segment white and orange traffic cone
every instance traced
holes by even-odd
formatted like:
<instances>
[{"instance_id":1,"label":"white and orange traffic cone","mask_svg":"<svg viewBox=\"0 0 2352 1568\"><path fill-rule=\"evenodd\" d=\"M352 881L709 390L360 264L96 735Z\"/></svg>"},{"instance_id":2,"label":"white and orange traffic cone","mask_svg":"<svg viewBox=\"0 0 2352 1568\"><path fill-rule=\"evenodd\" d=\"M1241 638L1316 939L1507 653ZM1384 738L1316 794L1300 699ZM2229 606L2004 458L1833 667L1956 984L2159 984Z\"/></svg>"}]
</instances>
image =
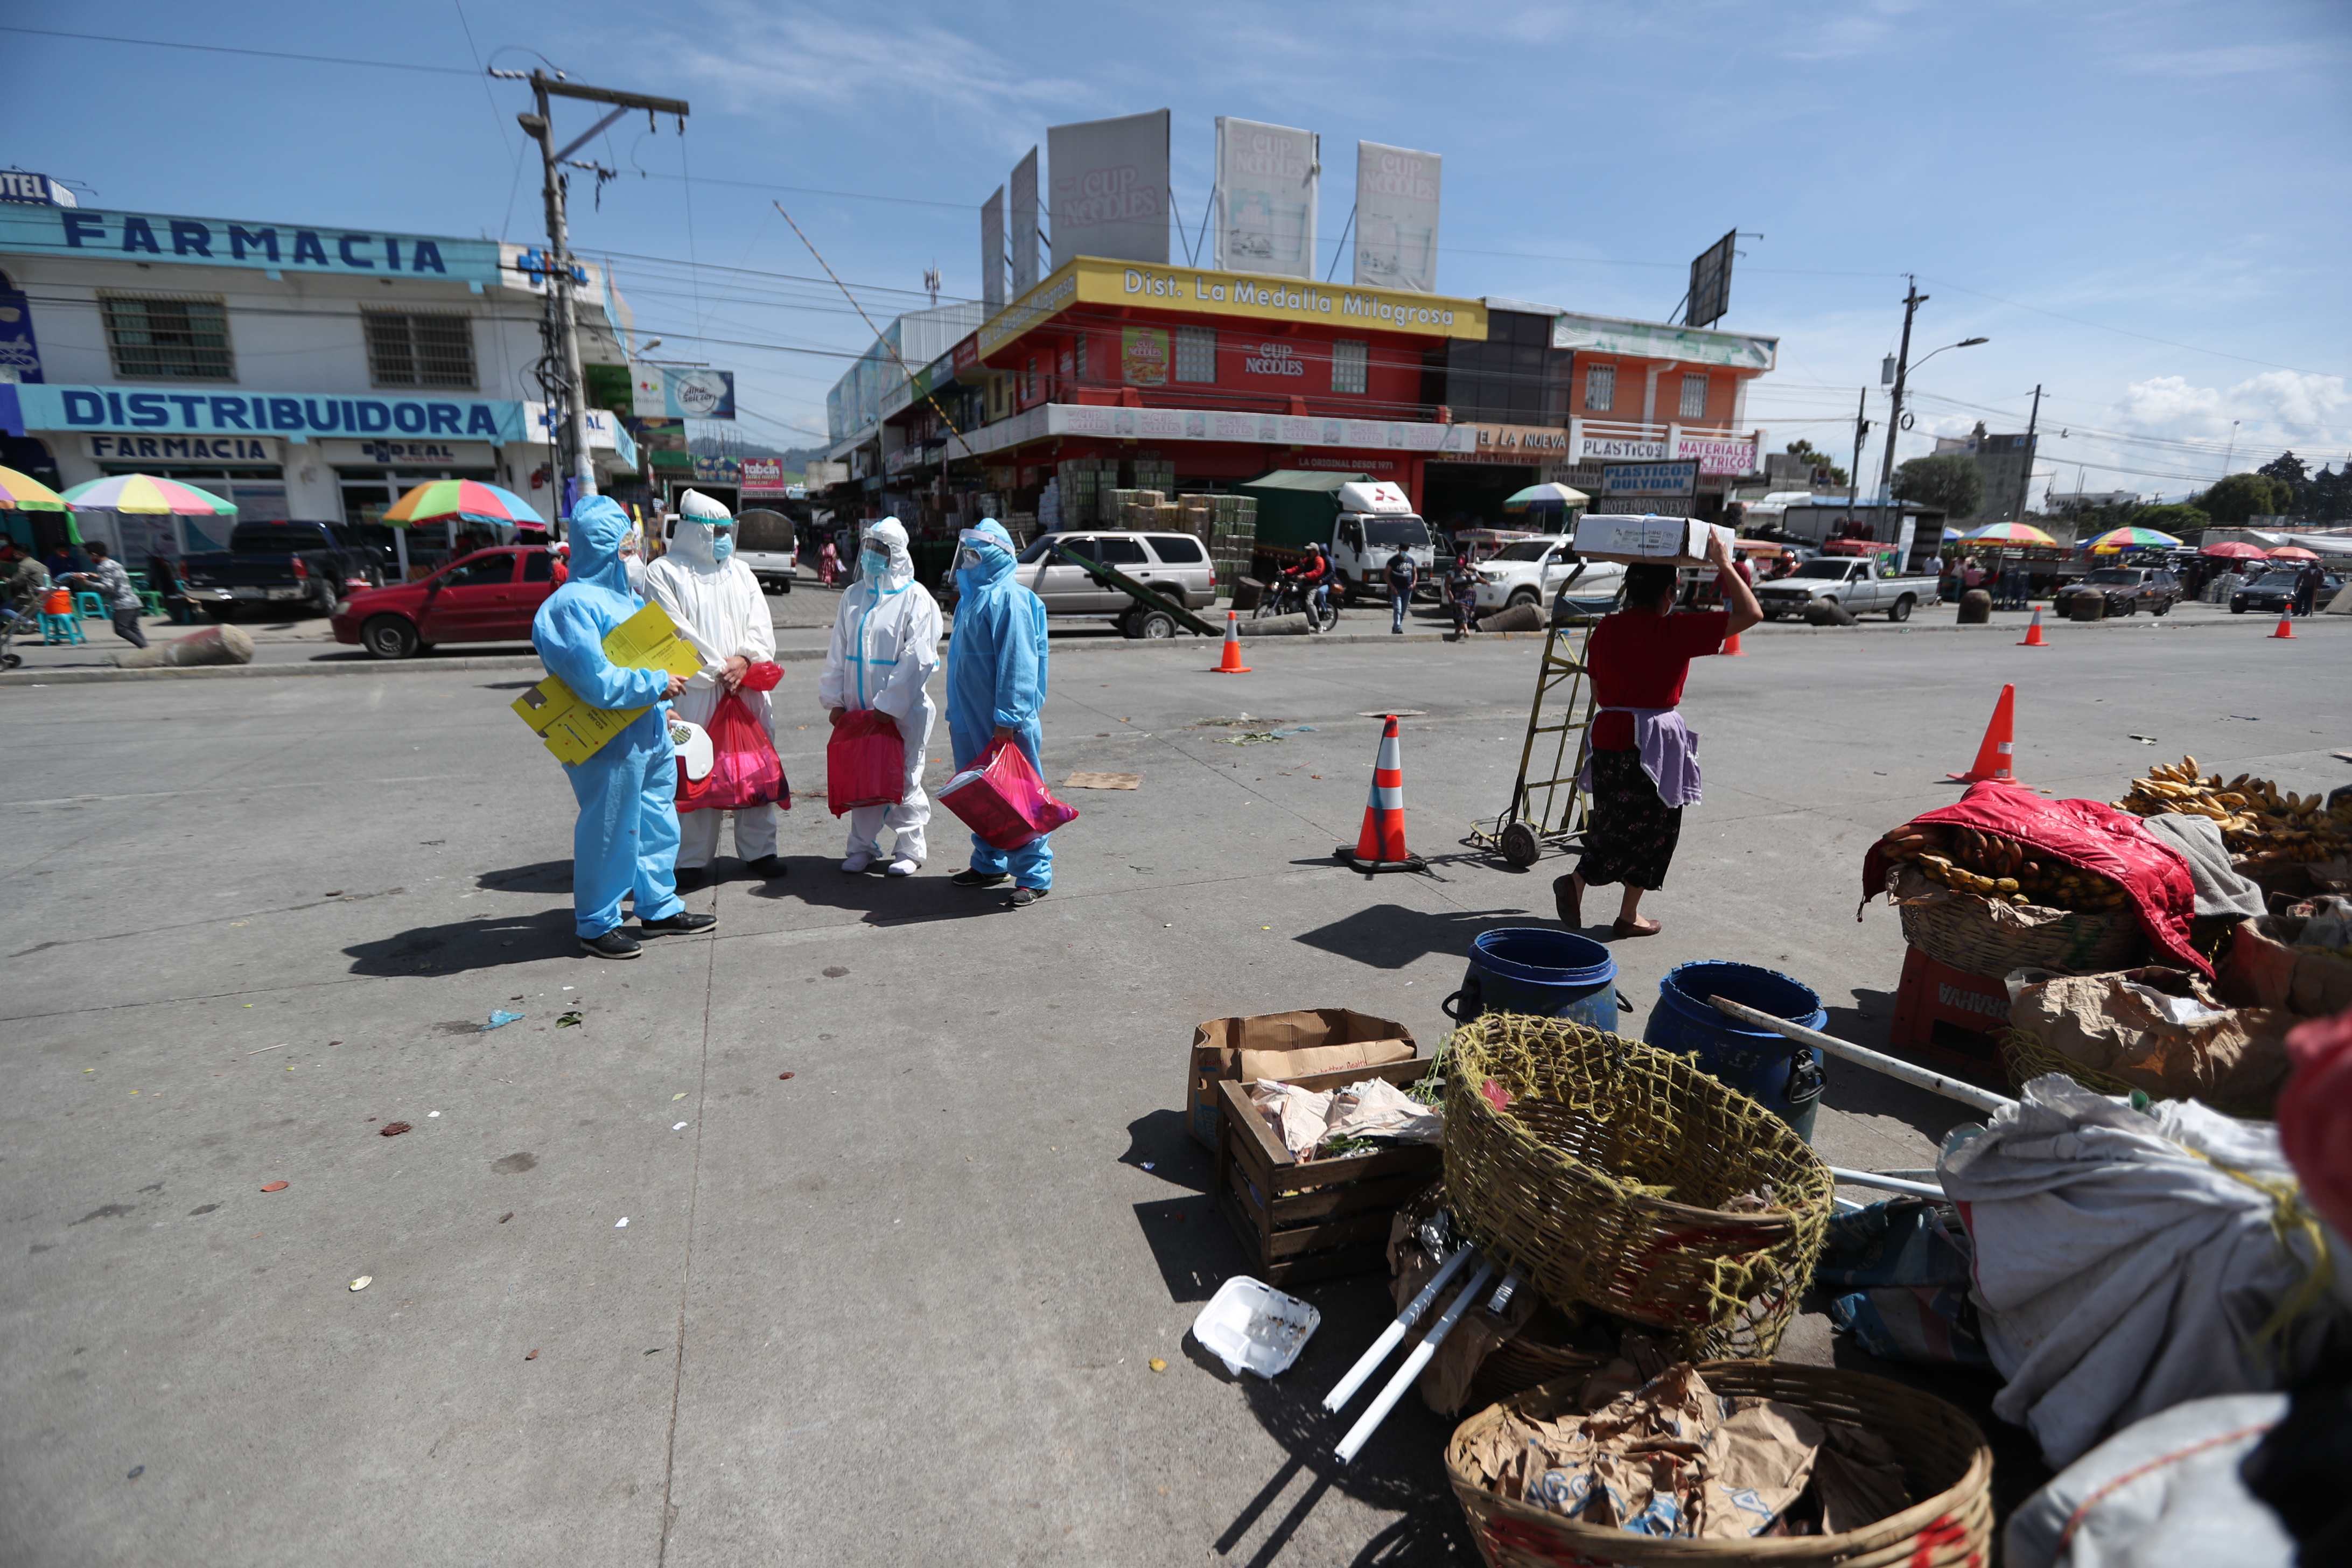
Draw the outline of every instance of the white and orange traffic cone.
<instances>
[{"instance_id":1,"label":"white and orange traffic cone","mask_svg":"<svg viewBox=\"0 0 2352 1568\"><path fill-rule=\"evenodd\" d=\"M2004 685L1972 768L1968 773L1948 774L1948 778L1969 784L1989 781L2018 783L2012 769L2014 685Z\"/></svg>"},{"instance_id":2,"label":"white and orange traffic cone","mask_svg":"<svg viewBox=\"0 0 2352 1568\"><path fill-rule=\"evenodd\" d=\"M1241 662L1241 652L1239 645L1236 613L1229 609L1227 625L1220 664L1211 672L1223 674L1251 673L1251 668Z\"/></svg>"},{"instance_id":3,"label":"white and orange traffic cone","mask_svg":"<svg viewBox=\"0 0 2352 1568\"><path fill-rule=\"evenodd\" d=\"M1426 863L1407 850L1404 827L1399 719L1389 714L1376 755L1375 771L1358 843L1352 853L1343 847L1337 853L1355 868L1366 873L1387 870L1422 870Z\"/></svg>"},{"instance_id":4,"label":"white and orange traffic cone","mask_svg":"<svg viewBox=\"0 0 2352 1568\"><path fill-rule=\"evenodd\" d=\"M2281 639L2294 640L2295 635L2292 630L2290 611L2283 610L2280 621L2271 637L2271 640Z\"/></svg>"},{"instance_id":5,"label":"white and orange traffic cone","mask_svg":"<svg viewBox=\"0 0 2352 1568\"><path fill-rule=\"evenodd\" d=\"M2017 646L2031 647L2044 647L2048 646L2042 629L2041 609L2037 606L2033 611L2027 636Z\"/></svg>"}]
</instances>

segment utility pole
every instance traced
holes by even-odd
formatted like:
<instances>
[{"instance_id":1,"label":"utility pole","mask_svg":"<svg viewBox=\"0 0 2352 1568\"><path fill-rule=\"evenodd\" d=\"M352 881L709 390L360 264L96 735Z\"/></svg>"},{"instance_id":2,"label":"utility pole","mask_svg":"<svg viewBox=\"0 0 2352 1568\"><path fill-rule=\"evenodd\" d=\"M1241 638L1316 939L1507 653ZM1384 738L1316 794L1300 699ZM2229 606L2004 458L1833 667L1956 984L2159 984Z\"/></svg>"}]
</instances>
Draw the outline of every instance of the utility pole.
<instances>
[{"instance_id":1,"label":"utility pole","mask_svg":"<svg viewBox=\"0 0 2352 1568\"><path fill-rule=\"evenodd\" d=\"M630 110L644 109L652 128L656 112L676 115L680 135L690 106L684 100L651 97L586 86L534 68L528 79L534 91L535 111L517 115L518 124L537 142L542 156L544 205L550 248L549 265L544 274L550 291L550 338L538 374L549 405L550 437L555 455L557 511L563 513L563 479L575 479L581 500L598 492L588 444L583 367L578 335L573 259L569 248L564 159ZM614 105L614 109L588 132L560 150L554 144L550 97L560 96ZM513 79L521 73L493 71L489 74Z\"/></svg>"},{"instance_id":2,"label":"utility pole","mask_svg":"<svg viewBox=\"0 0 2352 1568\"><path fill-rule=\"evenodd\" d=\"M1867 387L1858 389L1857 416L1855 421L1853 454L1850 474L1849 521L1859 494L1860 466L1865 439L1869 427L1866 414Z\"/></svg>"},{"instance_id":3,"label":"utility pole","mask_svg":"<svg viewBox=\"0 0 2352 1568\"><path fill-rule=\"evenodd\" d=\"M2036 432L2038 425L2038 408L2042 394L2042 386L2038 383L2033 394L2033 399L2025 442L2026 451L2024 471L2021 485L2016 518L2003 521L2021 521L2026 505L2030 499L2031 480L2036 458Z\"/></svg>"},{"instance_id":4,"label":"utility pole","mask_svg":"<svg viewBox=\"0 0 2352 1568\"><path fill-rule=\"evenodd\" d=\"M1916 292L1915 277L1906 274L1908 288L1906 301L1906 313L1891 398L1890 410L1880 489L1882 495L1891 499L1891 486L1896 443L1902 425L1903 402L1914 316L1917 307L1930 298Z\"/></svg>"}]
</instances>

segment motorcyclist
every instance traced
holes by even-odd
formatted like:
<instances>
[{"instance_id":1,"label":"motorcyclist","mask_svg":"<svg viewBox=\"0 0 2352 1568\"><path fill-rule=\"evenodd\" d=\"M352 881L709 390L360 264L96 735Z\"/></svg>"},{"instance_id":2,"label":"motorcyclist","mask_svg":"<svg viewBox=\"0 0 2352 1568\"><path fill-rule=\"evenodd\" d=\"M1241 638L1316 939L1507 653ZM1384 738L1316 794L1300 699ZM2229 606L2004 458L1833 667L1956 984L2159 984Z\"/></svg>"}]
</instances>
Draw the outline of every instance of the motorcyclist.
<instances>
[{"instance_id":1,"label":"motorcyclist","mask_svg":"<svg viewBox=\"0 0 2352 1568\"><path fill-rule=\"evenodd\" d=\"M1281 580L1297 587L1300 592L1302 607L1310 618L1309 632L1320 632L1328 591L1334 577L1334 571L1320 544L1310 542L1306 545L1300 562L1280 574Z\"/></svg>"}]
</instances>

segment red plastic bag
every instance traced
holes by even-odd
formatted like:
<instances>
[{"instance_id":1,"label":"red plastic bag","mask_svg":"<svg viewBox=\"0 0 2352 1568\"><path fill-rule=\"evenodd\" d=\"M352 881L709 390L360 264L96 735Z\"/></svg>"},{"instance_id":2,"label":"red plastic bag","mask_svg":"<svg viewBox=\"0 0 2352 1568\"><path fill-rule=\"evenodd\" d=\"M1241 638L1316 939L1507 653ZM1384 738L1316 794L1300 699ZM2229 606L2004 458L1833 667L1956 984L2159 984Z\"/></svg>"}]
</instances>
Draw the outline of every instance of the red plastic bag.
<instances>
[{"instance_id":1,"label":"red plastic bag","mask_svg":"<svg viewBox=\"0 0 2352 1568\"><path fill-rule=\"evenodd\" d=\"M827 746L827 802L832 814L837 816L860 806L898 805L905 795L907 765L902 737L892 718L877 710L850 710L832 731Z\"/></svg>"},{"instance_id":2,"label":"red plastic bag","mask_svg":"<svg viewBox=\"0 0 2352 1568\"><path fill-rule=\"evenodd\" d=\"M780 683L783 673L780 665L772 661L751 662L740 684L740 689L763 692L772 690Z\"/></svg>"},{"instance_id":3,"label":"red plastic bag","mask_svg":"<svg viewBox=\"0 0 2352 1568\"><path fill-rule=\"evenodd\" d=\"M994 848L1008 851L1020 848L1078 817L1078 811L1051 795L1017 745L999 738L972 768L958 774L939 795L937 799Z\"/></svg>"},{"instance_id":4,"label":"red plastic bag","mask_svg":"<svg viewBox=\"0 0 2352 1568\"><path fill-rule=\"evenodd\" d=\"M773 803L790 810L789 788L781 760L767 731L739 695L730 692L721 699L706 727L714 750L711 771L701 780L688 780L681 759L675 806L681 813L708 809L734 810Z\"/></svg>"}]
</instances>

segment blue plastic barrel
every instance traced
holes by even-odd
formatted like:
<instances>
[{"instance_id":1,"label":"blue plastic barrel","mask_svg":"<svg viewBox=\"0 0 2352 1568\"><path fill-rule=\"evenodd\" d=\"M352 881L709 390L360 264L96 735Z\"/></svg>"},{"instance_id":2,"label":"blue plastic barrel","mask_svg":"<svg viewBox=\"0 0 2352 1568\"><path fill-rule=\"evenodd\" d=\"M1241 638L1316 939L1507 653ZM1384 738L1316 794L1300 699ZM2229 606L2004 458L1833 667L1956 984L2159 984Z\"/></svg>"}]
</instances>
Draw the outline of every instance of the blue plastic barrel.
<instances>
[{"instance_id":1,"label":"blue plastic barrel","mask_svg":"<svg viewBox=\"0 0 2352 1568\"><path fill-rule=\"evenodd\" d=\"M1617 1029L1616 964L1608 948L1587 938L1551 928L1500 928L1482 932L1474 941L1462 988L1441 1003L1441 1009L1456 1022L1465 1024L1485 1013L1507 1013L1559 1018L1608 1032Z\"/></svg>"},{"instance_id":2,"label":"blue plastic barrel","mask_svg":"<svg viewBox=\"0 0 2352 1568\"><path fill-rule=\"evenodd\" d=\"M1643 1033L1645 1042L1658 1048L1693 1056L1703 1071L1768 1107L1809 1142L1825 1079L1821 1052L1778 1034L1738 1023L1712 1005L1708 998L1718 995L1816 1030L1827 1022L1817 994L1795 979L1767 968L1727 961L1687 963L1670 971L1660 983L1661 999Z\"/></svg>"}]
</instances>

